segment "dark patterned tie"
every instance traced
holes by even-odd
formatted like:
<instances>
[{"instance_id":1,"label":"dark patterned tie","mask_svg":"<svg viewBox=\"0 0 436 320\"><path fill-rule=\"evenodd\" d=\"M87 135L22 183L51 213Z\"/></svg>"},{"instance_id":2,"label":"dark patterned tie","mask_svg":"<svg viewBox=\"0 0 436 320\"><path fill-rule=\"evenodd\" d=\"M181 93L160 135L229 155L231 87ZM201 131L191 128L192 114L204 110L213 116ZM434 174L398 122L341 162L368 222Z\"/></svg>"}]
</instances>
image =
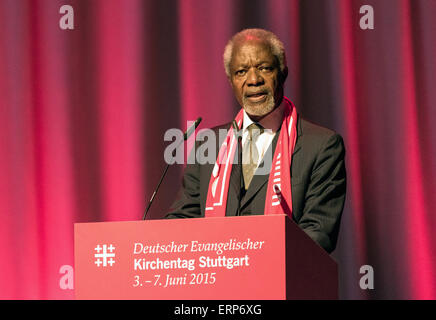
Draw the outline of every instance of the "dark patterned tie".
<instances>
[{"instance_id":1,"label":"dark patterned tie","mask_svg":"<svg viewBox=\"0 0 436 320\"><path fill-rule=\"evenodd\" d=\"M242 166L244 181L245 189L247 190L249 186L257 166L259 158L259 154L256 145L257 138L263 133L263 127L256 123L252 123L247 128L249 133L248 138L243 147L242 158Z\"/></svg>"}]
</instances>

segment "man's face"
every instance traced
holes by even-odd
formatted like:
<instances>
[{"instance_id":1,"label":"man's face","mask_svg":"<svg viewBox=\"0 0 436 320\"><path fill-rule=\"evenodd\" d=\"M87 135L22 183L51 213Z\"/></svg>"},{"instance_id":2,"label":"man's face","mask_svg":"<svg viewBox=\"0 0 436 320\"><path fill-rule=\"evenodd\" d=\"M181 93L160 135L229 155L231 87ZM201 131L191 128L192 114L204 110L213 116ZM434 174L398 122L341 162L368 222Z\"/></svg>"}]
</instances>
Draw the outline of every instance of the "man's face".
<instances>
[{"instance_id":1,"label":"man's face","mask_svg":"<svg viewBox=\"0 0 436 320\"><path fill-rule=\"evenodd\" d=\"M272 53L268 44L260 40L247 40L242 42L234 44L232 58L230 64L230 81L236 98L239 103L252 118L260 120L264 116L270 113L282 99L283 93L283 83L286 75L280 75L279 64L277 58Z\"/></svg>"}]
</instances>

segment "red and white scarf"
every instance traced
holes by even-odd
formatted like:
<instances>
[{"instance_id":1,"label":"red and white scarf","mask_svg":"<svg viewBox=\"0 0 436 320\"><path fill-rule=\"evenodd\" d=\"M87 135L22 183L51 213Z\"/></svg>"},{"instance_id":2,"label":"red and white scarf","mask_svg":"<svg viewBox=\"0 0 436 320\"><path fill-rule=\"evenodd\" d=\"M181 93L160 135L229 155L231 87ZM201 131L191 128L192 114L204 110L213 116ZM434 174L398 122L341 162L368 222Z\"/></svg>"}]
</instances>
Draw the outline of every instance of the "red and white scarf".
<instances>
[{"instance_id":1,"label":"red and white scarf","mask_svg":"<svg viewBox=\"0 0 436 320\"><path fill-rule=\"evenodd\" d=\"M267 191L264 212L265 215L274 214L286 214L292 218L291 174L290 176L291 161L296 141L296 127L297 115L296 108L290 100L284 97L283 101L284 107L284 116L272 163L271 170L269 175ZM220 148L217 160L214 166L209 184L206 203L205 212L205 217L221 217L225 216L230 177L235 151L237 147L237 141L232 127L230 128L224 141ZM242 108L235 118L239 128L242 128L243 116Z\"/></svg>"}]
</instances>

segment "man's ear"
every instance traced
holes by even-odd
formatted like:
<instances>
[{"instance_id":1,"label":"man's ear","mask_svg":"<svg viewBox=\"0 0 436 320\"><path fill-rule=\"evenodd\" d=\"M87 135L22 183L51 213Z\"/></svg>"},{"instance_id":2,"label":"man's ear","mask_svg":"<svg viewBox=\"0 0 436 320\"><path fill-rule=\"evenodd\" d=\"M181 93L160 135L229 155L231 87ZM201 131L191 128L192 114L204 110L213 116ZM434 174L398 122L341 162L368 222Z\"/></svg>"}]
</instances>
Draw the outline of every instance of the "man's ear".
<instances>
[{"instance_id":1,"label":"man's ear","mask_svg":"<svg viewBox=\"0 0 436 320\"><path fill-rule=\"evenodd\" d=\"M280 71L280 77L281 85L282 83L283 85L286 80L288 75L288 69L287 65L281 73Z\"/></svg>"},{"instance_id":2,"label":"man's ear","mask_svg":"<svg viewBox=\"0 0 436 320\"><path fill-rule=\"evenodd\" d=\"M230 76L227 76L227 79L232 89L234 88L231 74Z\"/></svg>"}]
</instances>

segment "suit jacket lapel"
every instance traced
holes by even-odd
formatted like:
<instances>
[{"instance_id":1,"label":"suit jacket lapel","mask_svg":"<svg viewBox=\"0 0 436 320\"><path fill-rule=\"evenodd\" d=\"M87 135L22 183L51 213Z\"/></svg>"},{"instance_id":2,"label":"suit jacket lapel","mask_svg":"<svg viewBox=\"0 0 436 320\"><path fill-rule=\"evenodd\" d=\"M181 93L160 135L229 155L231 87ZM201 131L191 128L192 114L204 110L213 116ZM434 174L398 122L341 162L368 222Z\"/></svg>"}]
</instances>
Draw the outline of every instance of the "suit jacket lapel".
<instances>
[{"instance_id":1,"label":"suit jacket lapel","mask_svg":"<svg viewBox=\"0 0 436 320\"><path fill-rule=\"evenodd\" d=\"M301 124L300 117L297 113L297 136L296 143L294 149L292 157L293 156L301 149L301 139L298 138L302 135L302 129Z\"/></svg>"}]
</instances>

